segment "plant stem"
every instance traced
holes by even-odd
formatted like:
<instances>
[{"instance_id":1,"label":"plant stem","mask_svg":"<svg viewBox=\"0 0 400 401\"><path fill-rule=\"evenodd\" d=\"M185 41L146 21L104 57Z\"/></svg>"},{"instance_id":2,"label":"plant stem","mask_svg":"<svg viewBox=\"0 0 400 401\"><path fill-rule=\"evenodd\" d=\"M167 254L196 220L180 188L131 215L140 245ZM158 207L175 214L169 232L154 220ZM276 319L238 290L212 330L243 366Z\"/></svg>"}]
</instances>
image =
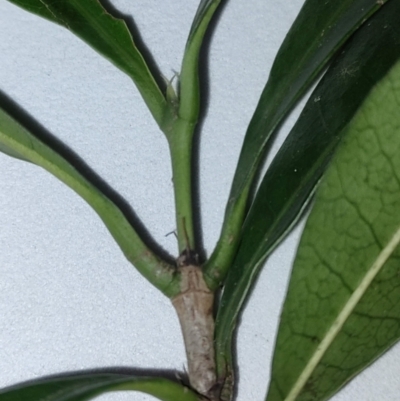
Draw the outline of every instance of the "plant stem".
<instances>
[{"instance_id":1,"label":"plant stem","mask_svg":"<svg viewBox=\"0 0 400 401\"><path fill-rule=\"evenodd\" d=\"M0 109L0 149L6 148L18 157L42 167L68 186L84 199L94 210L102 220L128 260L137 268L139 272L168 297L175 296L179 290L179 281L177 277L175 267L160 259L146 244L141 235L116 201L101 189L88 173L62 153L58 149L51 141L39 138L18 122L5 111Z\"/></svg>"},{"instance_id":2,"label":"plant stem","mask_svg":"<svg viewBox=\"0 0 400 401\"><path fill-rule=\"evenodd\" d=\"M221 0L205 1L203 0L200 4L193 22L186 46L180 74L180 91L179 96L180 100L179 107L179 116L188 121L197 122L199 112L200 94L198 71L198 66L199 56L204 37L208 27Z\"/></svg>"},{"instance_id":3,"label":"plant stem","mask_svg":"<svg viewBox=\"0 0 400 401\"><path fill-rule=\"evenodd\" d=\"M193 22L186 46L179 78L179 98L167 94L167 100L170 104L169 112L165 118L164 131L169 141L172 163L176 213L178 245L180 254L186 250L196 250L193 220L192 197L192 151L193 133L199 118L200 102L200 91L198 65L200 51L207 28L221 0L201 2Z\"/></svg>"},{"instance_id":4,"label":"plant stem","mask_svg":"<svg viewBox=\"0 0 400 401\"><path fill-rule=\"evenodd\" d=\"M171 300L178 315L184 339L188 363L190 385L201 394L214 399L213 394L216 383L216 373L214 347L214 320L213 315L214 293L210 291L203 278L203 276L200 266L188 264L184 261L178 268L181 276L181 293Z\"/></svg>"},{"instance_id":5,"label":"plant stem","mask_svg":"<svg viewBox=\"0 0 400 401\"><path fill-rule=\"evenodd\" d=\"M176 220L179 252L180 254L186 250L195 250L195 240L193 219L192 198L192 140L195 123L186 121L178 117L173 124L172 134L168 136L171 157L173 176L173 182L175 198Z\"/></svg>"},{"instance_id":6,"label":"plant stem","mask_svg":"<svg viewBox=\"0 0 400 401\"><path fill-rule=\"evenodd\" d=\"M240 235L246 211L250 186L248 185L234 203L232 201L228 201L224 221L219 240L216 247L211 256L204 266L204 270L205 280L210 289L215 290L219 287L224 280L234 258L240 239Z\"/></svg>"}]
</instances>

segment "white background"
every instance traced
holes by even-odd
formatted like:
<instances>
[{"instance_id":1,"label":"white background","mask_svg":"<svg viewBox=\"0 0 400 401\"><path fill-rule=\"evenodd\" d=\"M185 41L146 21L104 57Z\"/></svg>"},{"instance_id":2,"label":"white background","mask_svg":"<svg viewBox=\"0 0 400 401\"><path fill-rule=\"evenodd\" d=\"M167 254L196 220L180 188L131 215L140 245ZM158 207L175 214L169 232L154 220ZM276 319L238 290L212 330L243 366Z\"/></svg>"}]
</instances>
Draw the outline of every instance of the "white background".
<instances>
[{"instance_id":1,"label":"white background","mask_svg":"<svg viewBox=\"0 0 400 401\"><path fill-rule=\"evenodd\" d=\"M0 385L4 386L50 373L108 366L154 368L183 370L185 359L178 322L168 300L143 279L125 259L96 214L73 192L40 168L0 155ZM156 127L130 79L69 32L0 0L0 88L58 137L84 158L89 165L130 202L156 239L171 253L176 254L176 239L165 235L175 229L171 177L166 141ZM210 89L209 107L201 138L201 203L206 252L211 252L218 237L231 180L245 130L266 80L274 55L301 6L302 0L279 2L260 0L230 0L224 10L211 44L209 81ZM270 361L276 328L293 255L299 233L299 228L268 261L243 316L238 339L240 374L238 401L263 400L266 392ZM118 9L133 16L142 36L164 75L170 77L179 69L186 38L198 0L112 0ZM336 401L399 401L400 347L396 347L336 396ZM153 398L137 393L116 393L100 397L103 401L148 400Z\"/></svg>"}]
</instances>

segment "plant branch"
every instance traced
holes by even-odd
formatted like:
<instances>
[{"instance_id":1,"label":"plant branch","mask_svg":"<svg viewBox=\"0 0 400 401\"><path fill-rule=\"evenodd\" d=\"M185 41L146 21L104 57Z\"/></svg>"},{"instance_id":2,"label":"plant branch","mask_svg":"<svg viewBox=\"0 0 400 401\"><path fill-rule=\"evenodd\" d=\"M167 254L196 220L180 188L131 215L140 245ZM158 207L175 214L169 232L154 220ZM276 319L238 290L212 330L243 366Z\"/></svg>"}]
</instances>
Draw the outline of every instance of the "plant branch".
<instances>
[{"instance_id":1,"label":"plant branch","mask_svg":"<svg viewBox=\"0 0 400 401\"><path fill-rule=\"evenodd\" d=\"M200 96L198 66L199 56L204 37L210 22L221 0L203 0L200 4L192 25L187 42L182 64L180 75L180 86L179 97L180 101L178 111L179 117L189 122L196 124L198 119L199 111Z\"/></svg>"},{"instance_id":2,"label":"plant branch","mask_svg":"<svg viewBox=\"0 0 400 401\"><path fill-rule=\"evenodd\" d=\"M179 78L179 94L177 98L170 83L167 89L167 100L170 106L162 127L169 141L172 164L175 201L178 244L180 254L186 250L195 250L196 248L193 218L192 164L193 164L192 156L193 136L195 128L199 118L200 105L199 56L205 33L214 14L221 0L203 0L200 4L193 22L186 46Z\"/></svg>"},{"instance_id":3,"label":"plant branch","mask_svg":"<svg viewBox=\"0 0 400 401\"><path fill-rule=\"evenodd\" d=\"M192 198L192 142L193 132L195 125L178 117L173 125L173 134L168 136L173 174L173 181L175 200L176 218L178 245L180 254L186 250L195 250L195 241L193 217Z\"/></svg>"},{"instance_id":4,"label":"plant branch","mask_svg":"<svg viewBox=\"0 0 400 401\"><path fill-rule=\"evenodd\" d=\"M95 210L106 226L129 261L154 285L167 296L171 297L179 293L179 277L177 277L175 267L165 262L153 253L130 222L123 211L93 180L81 167L72 161L66 152L61 150L59 144L43 135L40 139L29 131L6 112L0 108L0 151L23 160L31 162L45 169L76 192Z\"/></svg>"},{"instance_id":5,"label":"plant branch","mask_svg":"<svg viewBox=\"0 0 400 401\"><path fill-rule=\"evenodd\" d=\"M206 284L200 267L195 265L187 264L184 260L178 268L181 278L181 293L177 296L171 299L174 307L178 315L184 339L188 363L190 385L201 394L207 396L212 396L216 385L216 375L214 345L214 320L213 315L214 293L210 291Z\"/></svg>"},{"instance_id":6,"label":"plant branch","mask_svg":"<svg viewBox=\"0 0 400 401\"><path fill-rule=\"evenodd\" d=\"M210 289L215 290L219 287L224 280L235 256L240 239L241 230L245 216L250 188L249 184L239 197L230 199L227 206L223 225L217 245L211 256L204 266L204 270L205 280Z\"/></svg>"}]
</instances>

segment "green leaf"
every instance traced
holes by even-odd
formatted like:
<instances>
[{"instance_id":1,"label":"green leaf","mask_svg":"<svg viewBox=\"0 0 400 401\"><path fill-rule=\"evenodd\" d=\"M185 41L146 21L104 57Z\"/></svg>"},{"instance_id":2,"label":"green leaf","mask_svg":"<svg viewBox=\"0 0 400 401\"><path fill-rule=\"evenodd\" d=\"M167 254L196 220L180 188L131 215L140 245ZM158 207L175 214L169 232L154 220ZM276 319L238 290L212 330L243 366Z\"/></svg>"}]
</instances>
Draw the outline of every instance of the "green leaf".
<instances>
[{"instance_id":1,"label":"green leaf","mask_svg":"<svg viewBox=\"0 0 400 401\"><path fill-rule=\"evenodd\" d=\"M400 338L400 277L399 273L400 241L400 114L400 62L390 72L373 90L346 130L346 135L318 191L314 207L308 220L297 254L282 315L273 362L271 386L267 397L268 401L288 401L325 400L384 352Z\"/></svg>"},{"instance_id":2,"label":"green leaf","mask_svg":"<svg viewBox=\"0 0 400 401\"><path fill-rule=\"evenodd\" d=\"M28 382L22 383L0 390L0 401L84 401L89 400L104 393L112 391L125 391L129 390L142 392L153 396L163 401L199 401L198 396L186 387L171 381L163 378L147 377L143 377L127 374L105 373L69 373L58 376L54 376Z\"/></svg>"},{"instance_id":3,"label":"green leaf","mask_svg":"<svg viewBox=\"0 0 400 401\"><path fill-rule=\"evenodd\" d=\"M12 149L3 144L0 143L0 152L1 152L8 155L8 156L21 160L26 161L30 161L26 159L21 155Z\"/></svg>"},{"instance_id":4,"label":"green leaf","mask_svg":"<svg viewBox=\"0 0 400 401\"><path fill-rule=\"evenodd\" d=\"M75 34L118 67L132 78L158 124L162 126L166 105L166 100L149 69L142 55L137 48L129 31L124 21L113 17L101 4L99 0L7 0L31 12L58 24L66 28Z\"/></svg>"},{"instance_id":5,"label":"green leaf","mask_svg":"<svg viewBox=\"0 0 400 401\"><path fill-rule=\"evenodd\" d=\"M366 0L307 0L285 39L277 55L269 77L247 131L236 170L219 242L206 268L209 284L214 287L218 286L230 266L240 239L240 232L246 211L250 189L254 182L254 178L265 157L272 137L289 112L318 76L339 49L356 29L382 6L386 1Z\"/></svg>"},{"instance_id":6,"label":"green leaf","mask_svg":"<svg viewBox=\"0 0 400 401\"><path fill-rule=\"evenodd\" d=\"M0 108L0 150L24 160L29 161L47 170L81 196L99 215L127 258L143 275L166 295L171 296L176 294L179 285L174 280L175 269L157 257L145 244L122 209L118 206L117 197L109 191L104 192L102 187L98 184L98 179L88 172L88 167L79 162L56 141L47 134L40 133L36 135L30 132L5 111Z\"/></svg>"},{"instance_id":7,"label":"green leaf","mask_svg":"<svg viewBox=\"0 0 400 401\"><path fill-rule=\"evenodd\" d=\"M352 118L375 83L382 78L400 57L400 32L398 28L399 2L391 1L356 32L337 56L308 101L300 117L282 146L263 179L243 228L242 240L236 257L227 277L216 324L217 339L216 343L219 368L224 373L225 364L231 365L231 342L238 315L250 290L266 258L294 225L309 201L325 169L341 139L347 132L342 130Z\"/></svg>"},{"instance_id":8,"label":"green leaf","mask_svg":"<svg viewBox=\"0 0 400 401\"><path fill-rule=\"evenodd\" d=\"M274 63L268 80L247 131L236 172L232 190L232 196L239 196L240 192L247 186L247 181L254 173L261 159L269 138L278 125L311 84L335 53L356 29L375 12L381 7L377 0L330 0L326 1L314 0L307 0L281 47Z\"/></svg>"}]
</instances>

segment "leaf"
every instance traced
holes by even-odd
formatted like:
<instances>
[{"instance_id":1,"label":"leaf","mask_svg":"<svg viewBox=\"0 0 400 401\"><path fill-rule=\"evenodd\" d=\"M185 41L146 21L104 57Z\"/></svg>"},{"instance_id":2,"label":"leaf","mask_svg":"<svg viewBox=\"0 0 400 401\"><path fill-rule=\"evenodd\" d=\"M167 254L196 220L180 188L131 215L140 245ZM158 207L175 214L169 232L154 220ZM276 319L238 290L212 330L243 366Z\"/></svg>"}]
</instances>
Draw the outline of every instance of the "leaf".
<instances>
[{"instance_id":1,"label":"leaf","mask_svg":"<svg viewBox=\"0 0 400 401\"><path fill-rule=\"evenodd\" d=\"M178 284L174 285L174 268L161 260L147 247L123 211L116 202L116 196L109 191L105 192L99 184L99 179L88 173L88 167L84 166L58 143L52 138L48 134L37 136L29 131L4 110L0 108L0 151L5 151L5 153L33 163L44 168L80 195L99 215L127 258L143 275L166 295L171 296L175 294L175 290L179 291Z\"/></svg>"},{"instance_id":2,"label":"leaf","mask_svg":"<svg viewBox=\"0 0 400 401\"><path fill-rule=\"evenodd\" d=\"M8 156L24 161L30 161L26 159L21 155L19 153L8 147L3 144L0 143L0 152L1 152L8 155Z\"/></svg>"},{"instance_id":3,"label":"leaf","mask_svg":"<svg viewBox=\"0 0 400 401\"><path fill-rule=\"evenodd\" d=\"M115 391L123 391L130 390L142 392L153 396L163 401L199 401L198 397L189 389L179 384L163 378L147 377L143 377L125 374L109 373L83 373L69 373L58 376L54 376L18 384L4 389L0 391L0 401L85 401L93 398L106 392Z\"/></svg>"},{"instance_id":4,"label":"leaf","mask_svg":"<svg viewBox=\"0 0 400 401\"><path fill-rule=\"evenodd\" d=\"M162 124L166 106L166 101L147 65L142 55L137 48L125 22L110 15L98 0L7 0L18 6L58 24L68 29L96 50L132 78L158 124Z\"/></svg>"},{"instance_id":5,"label":"leaf","mask_svg":"<svg viewBox=\"0 0 400 401\"><path fill-rule=\"evenodd\" d=\"M400 56L400 32L398 28L399 2L391 1L358 30L339 53L311 96L298 120L282 146L263 179L243 228L242 239L237 255L227 277L216 324L217 336L216 346L221 371L226 363L231 364L231 340L237 321L237 317L254 282L267 257L295 224L312 196L318 182L341 139L346 133L343 129L352 118L375 83L383 77Z\"/></svg>"},{"instance_id":6,"label":"leaf","mask_svg":"<svg viewBox=\"0 0 400 401\"><path fill-rule=\"evenodd\" d=\"M400 338L400 276L399 272L400 242L400 116L398 112L400 105L400 62L390 72L373 90L349 126L343 141L327 172L318 191L314 207L308 220L297 254L282 315L273 362L271 386L267 397L268 401L288 401L325 400L384 352Z\"/></svg>"},{"instance_id":7,"label":"leaf","mask_svg":"<svg viewBox=\"0 0 400 401\"><path fill-rule=\"evenodd\" d=\"M289 112L326 66L329 61L355 30L381 7L386 1L366 0L307 0L286 37L276 57L268 80L247 130L231 189L220 240L206 268L210 284L217 287L229 268L240 240L240 232L245 215L250 191L255 175L264 159L271 139Z\"/></svg>"},{"instance_id":8,"label":"leaf","mask_svg":"<svg viewBox=\"0 0 400 401\"><path fill-rule=\"evenodd\" d=\"M247 181L253 174L262 158L268 139L287 113L295 104L339 48L361 24L380 8L379 3L375 0L334 0L327 1L307 0L290 30L277 55L267 83L248 128L241 153L232 189L232 195L237 196L247 185Z\"/></svg>"}]
</instances>

